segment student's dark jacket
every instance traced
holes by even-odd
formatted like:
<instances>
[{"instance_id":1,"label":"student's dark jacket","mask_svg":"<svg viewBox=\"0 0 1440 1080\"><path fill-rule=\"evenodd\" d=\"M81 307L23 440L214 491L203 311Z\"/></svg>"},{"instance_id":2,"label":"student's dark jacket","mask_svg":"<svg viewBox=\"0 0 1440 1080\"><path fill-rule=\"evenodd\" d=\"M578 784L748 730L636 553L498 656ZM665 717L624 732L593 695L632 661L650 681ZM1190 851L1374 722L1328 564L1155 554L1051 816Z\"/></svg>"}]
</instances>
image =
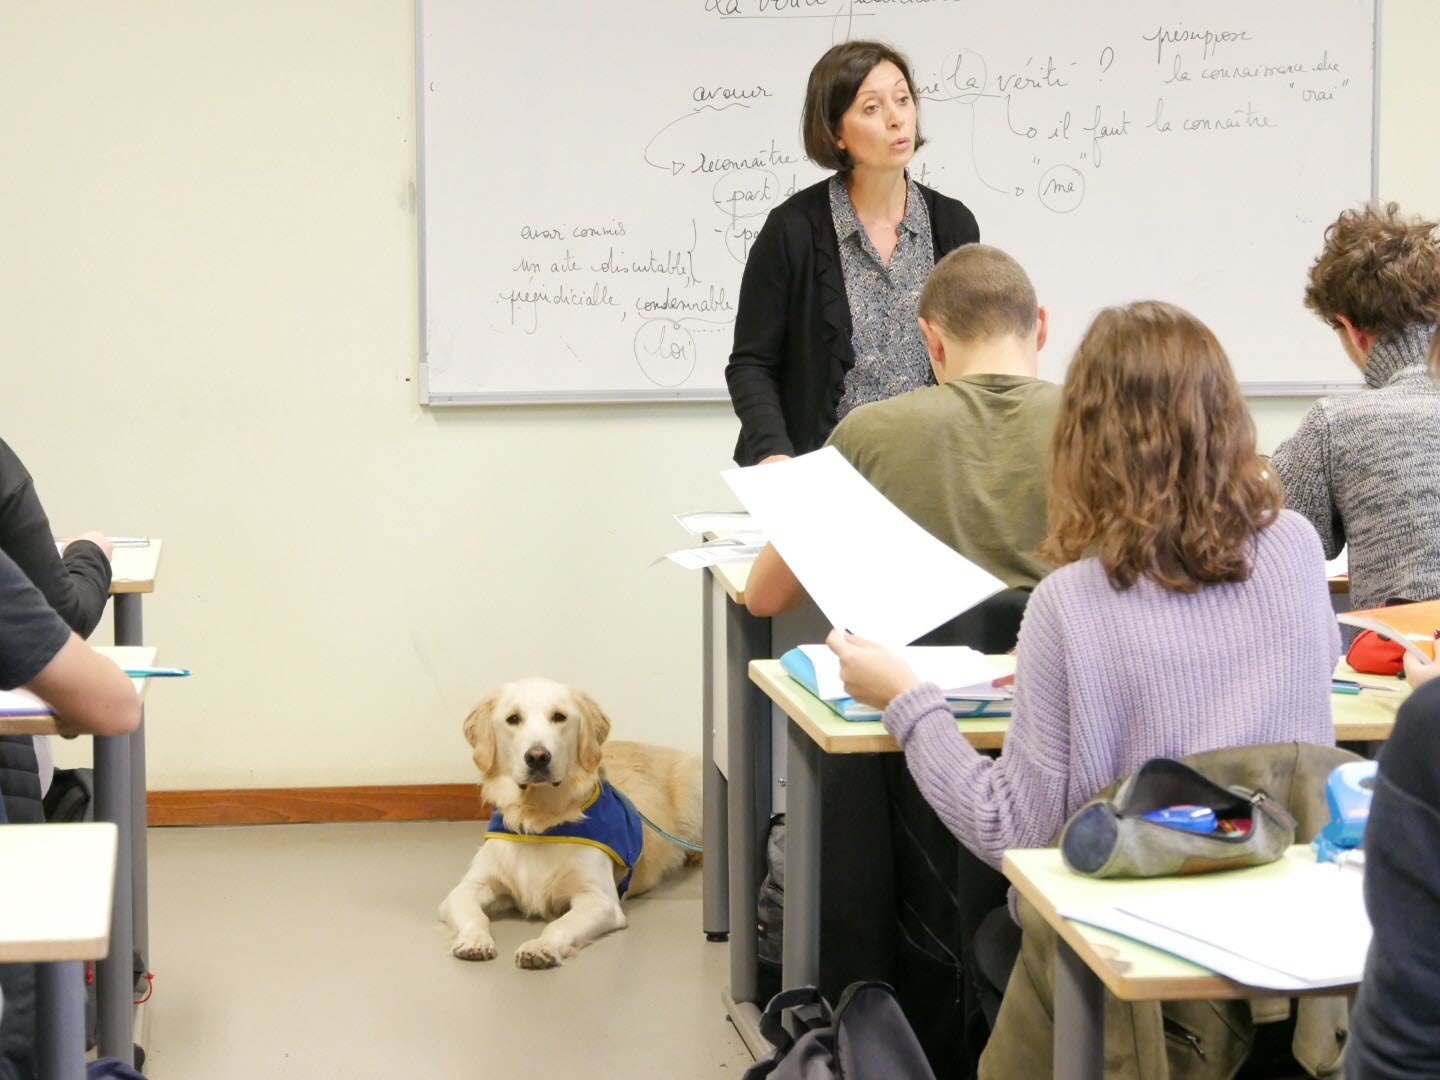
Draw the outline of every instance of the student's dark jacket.
<instances>
[{"instance_id":1,"label":"student's dark jacket","mask_svg":"<svg viewBox=\"0 0 1440 1080\"><path fill-rule=\"evenodd\" d=\"M820 448L835 425L845 374L854 364L851 315L830 206L827 180L796 193L770 213L749 253L741 283L732 352L725 374L734 409L742 424L734 456L738 465L750 465L774 454L796 455ZM979 227L973 214L960 202L918 184L928 208L936 261L955 248L979 240Z\"/></svg>"},{"instance_id":2,"label":"student's dark jacket","mask_svg":"<svg viewBox=\"0 0 1440 1080\"><path fill-rule=\"evenodd\" d=\"M27 469L7 443L0 439L0 547L43 593L47 602L75 632L86 638L96 628L104 611L111 581L111 567L100 548L89 541L77 540L68 545L63 557L57 552L54 535Z\"/></svg>"},{"instance_id":3,"label":"student's dark jacket","mask_svg":"<svg viewBox=\"0 0 1440 1080\"><path fill-rule=\"evenodd\" d=\"M1420 687L1401 707L1393 733L1383 750L1365 834L1365 899L1374 932L1364 975L1351 1020L1351 1042L1346 1073L1348 1080L1415 1080L1440 1076L1440 857L1440 679Z\"/></svg>"}]
</instances>

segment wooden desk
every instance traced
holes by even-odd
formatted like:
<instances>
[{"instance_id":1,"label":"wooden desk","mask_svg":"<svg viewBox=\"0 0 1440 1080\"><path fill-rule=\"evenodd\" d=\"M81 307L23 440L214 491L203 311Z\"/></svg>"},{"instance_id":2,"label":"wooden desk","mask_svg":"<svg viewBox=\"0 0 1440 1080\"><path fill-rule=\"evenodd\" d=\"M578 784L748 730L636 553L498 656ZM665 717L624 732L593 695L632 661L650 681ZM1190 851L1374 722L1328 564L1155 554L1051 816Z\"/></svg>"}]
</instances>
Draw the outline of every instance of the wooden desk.
<instances>
[{"instance_id":1,"label":"wooden desk","mask_svg":"<svg viewBox=\"0 0 1440 1080\"><path fill-rule=\"evenodd\" d=\"M819 843L820 833L818 780L821 754L898 752L899 746L878 721L852 722L843 720L784 671L778 660L755 660L750 665L750 677L788 717L786 855L786 912L781 984L786 988L814 984L819 974ZM1335 676L1385 686L1404 688L1402 692L1364 691L1358 695L1330 695L1338 742L1388 739L1399 704L1409 694L1403 680L1358 675L1342 660L1337 666ZM1009 724L1009 717L957 719L957 728L976 749L1001 749ZM1014 670L1014 656L990 657L1008 670Z\"/></svg>"},{"instance_id":2,"label":"wooden desk","mask_svg":"<svg viewBox=\"0 0 1440 1080\"><path fill-rule=\"evenodd\" d=\"M146 724L143 712L138 730L125 739L96 739L96 817L121 821L120 842L122 871L117 877L115 906L129 926L112 935L124 964L103 964L97 974L97 984L111 987L108 999L117 1003L109 1010L102 1008L98 1028L100 1053L133 1065L134 1028L132 952L138 952L142 966L148 971L148 826L146 749ZM154 592L164 540L152 537L146 546L119 546L113 550L111 594L114 602L114 641L117 646L142 646L144 638L141 603L144 595ZM99 783L99 759L105 757L110 775L129 774L123 787ZM123 1015L118 1004L123 981L126 1005Z\"/></svg>"},{"instance_id":3,"label":"wooden desk","mask_svg":"<svg viewBox=\"0 0 1440 1080\"><path fill-rule=\"evenodd\" d=\"M86 1075L84 961L102 958L108 950L112 891L116 870L118 830L112 822L50 825L11 825L0 828L0 866L4 866L7 886L0 890L0 963L37 963L37 1048L41 1080L79 1080Z\"/></svg>"},{"instance_id":4,"label":"wooden desk","mask_svg":"<svg viewBox=\"0 0 1440 1080\"><path fill-rule=\"evenodd\" d=\"M111 561L112 580L110 590L110 596L127 596L154 592L163 540L152 538L147 546L119 546L114 548Z\"/></svg>"},{"instance_id":5,"label":"wooden desk","mask_svg":"<svg viewBox=\"0 0 1440 1080\"><path fill-rule=\"evenodd\" d=\"M761 876L761 859L771 814L784 811L788 800L786 770L786 723L784 715L749 678L750 661L774 657L794 645L822 640L830 627L813 603L769 619L751 616L743 604L750 563L727 563L706 569L702 576L704 846L706 850L703 897L704 929L711 940L729 939L729 982L723 996L727 1011L751 1052L758 1057L769 1052L769 1044L759 1036L758 933L753 913ZM731 922L730 911L744 914Z\"/></svg>"},{"instance_id":6,"label":"wooden desk","mask_svg":"<svg viewBox=\"0 0 1440 1080\"><path fill-rule=\"evenodd\" d=\"M134 811L131 741L135 736L94 737L95 820L115 824L120 855L119 872L114 874L112 905L107 905L113 916L109 939L114 948L111 954L99 960L96 977L100 1053L133 1064L134 999L133 950L137 938L135 909L131 899L139 891L133 884L137 879L134 837L144 835L144 777L139 778L141 815L137 822ZM57 735L53 716L42 714L30 717L19 716L0 718L0 734ZM123 668L153 667L156 648L133 645L96 648ZM143 706L148 679L133 679ZM141 875L146 867L142 856L139 865Z\"/></svg>"},{"instance_id":7,"label":"wooden desk","mask_svg":"<svg viewBox=\"0 0 1440 1080\"><path fill-rule=\"evenodd\" d=\"M1410 695L1410 685L1402 678L1361 674L1357 673L1342 658L1337 665L1334 674L1335 678L1352 680L1378 687L1392 687L1396 692L1364 690L1358 695L1331 694L1331 702L1337 742L1379 741L1388 739L1393 729L1398 708Z\"/></svg>"},{"instance_id":8,"label":"wooden desk","mask_svg":"<svg viewBox=\"0 0 1440 1080\"><path fill-rule=\"evenodd\" d=\"M820 761L823 754L877 753L899 752L899 746L878 721L851 722L843 720L784 671L778 660L761 660L750 663L750 677L787 717L787 795L785 888L786 895L782 958L782 988L813 985L818 981L820 941ZM1008 716L957 720L957 727L976 748L1000 749L1009 723ZM990 658L1008 670L1014 670L1014 656Z\"/></svg>"},{"instance_id":9,"label":"wooden desk","mask_svg":"<svg viewBox=\"0 0 1440 1080\"><path fill-rule=\"evenodd\" d=\"M1123 936L1062 918L1057 909L1113 902L1118 890L1141 892L1174 887L1174 878L1130 881L1096 880L1072 873L1063 864L1058 849L1006 851L1002 870L1018 891L1058 933L1054 1001L1055 1077L1059 1080L1099 1080L1103 1075L1104 988L1123 1001L1243 999L1302 996L1293 991L1264 990L1240 984L1209 970ZM1309 845L1296 845L1279 861L1263 866L1229 872L1224 877L1232 881L1240 876L1278 877L1302 863L1315 861ZM1312 993L1326 996L1344 993L1359 981L1347 987L1334 987Z\"/></svg>"}]
</instances>

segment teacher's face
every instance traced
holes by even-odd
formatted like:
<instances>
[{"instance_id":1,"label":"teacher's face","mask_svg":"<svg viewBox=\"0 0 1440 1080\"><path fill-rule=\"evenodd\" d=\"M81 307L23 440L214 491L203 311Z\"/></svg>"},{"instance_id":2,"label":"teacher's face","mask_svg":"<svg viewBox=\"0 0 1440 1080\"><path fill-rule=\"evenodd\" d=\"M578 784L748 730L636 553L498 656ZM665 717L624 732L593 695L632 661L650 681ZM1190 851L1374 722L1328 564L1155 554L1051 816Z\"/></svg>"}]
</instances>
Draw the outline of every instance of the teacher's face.
<instances>
[{"instance_id":1,"label":"teacher's face","mask_svg":"<svg viewBox=\"0 0 1440 1080\"><path fill-rule=\"evenodd\" d=\"M916 106L905 78L899 68L889 61L882 61L871 70L857 92L855 99L840 119L837 145L848 153L856 166L881 169L903 169L913 157L916 125Z\"/></svg>"}]
</instances>

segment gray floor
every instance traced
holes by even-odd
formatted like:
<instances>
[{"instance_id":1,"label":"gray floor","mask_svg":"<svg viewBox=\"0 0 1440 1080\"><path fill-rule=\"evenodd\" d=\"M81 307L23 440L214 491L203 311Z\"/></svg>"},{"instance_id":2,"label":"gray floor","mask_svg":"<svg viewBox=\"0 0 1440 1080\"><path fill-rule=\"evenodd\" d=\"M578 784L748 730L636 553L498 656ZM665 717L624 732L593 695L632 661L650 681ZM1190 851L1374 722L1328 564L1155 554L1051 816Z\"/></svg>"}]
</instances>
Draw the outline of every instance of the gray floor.
<instances>
[{"instance_id":1,"label":"gray floor","mask_svg":"<svg viewBox=\"0 0 1440 1080\"><path fill-rule=\"evenodd\" d=\"M147 1073L151 1080L222 1080L259 1077L362 1080L402 1077L429 1080L528 1075L666 1078L741 1076L749 1059L719 1004L726 966L725 946L705 942L700 925L700 874L689 871L628 905L630 927L591 946L556 971L530 972L514 968L511 954L537 927L512 917L496 922L500 958L484 964L452 959L434 910L467 866L482 831L481 823L280 826L227 829L151 829L150 840L153 998L150 1004Z\"/></svg>"}]
</instances>

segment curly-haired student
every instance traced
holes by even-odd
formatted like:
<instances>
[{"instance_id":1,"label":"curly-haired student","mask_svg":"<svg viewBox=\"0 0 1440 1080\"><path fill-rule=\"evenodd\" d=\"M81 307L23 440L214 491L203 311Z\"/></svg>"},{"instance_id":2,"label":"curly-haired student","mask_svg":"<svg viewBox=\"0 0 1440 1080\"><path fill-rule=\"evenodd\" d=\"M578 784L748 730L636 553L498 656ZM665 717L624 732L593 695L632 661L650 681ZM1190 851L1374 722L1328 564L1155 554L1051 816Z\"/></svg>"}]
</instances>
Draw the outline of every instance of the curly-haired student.
<instances>
[{"instance_id":1,"label":"curly-haired student","mask_svg":"<svg viewBox=\"0 0 1440 1080\"><path fill-rule=\"evenodd\" d=\"M1375 607L1392 598L1424 600L1440 597L1440 386L1425 367L1440 312L1440 237L1434 222L1406 217L1394 203L1344 212L1326 231L1325 248L1311 268L1305 303L1334 329L1343 349L1364 374L1365 391L1321 399L1308 411L1296 433L1277 448L1271 462L1284 487L1286 505L1311 520L1330 559L1347 546L1352 606Z\"/></svg>"}]
</instances>

